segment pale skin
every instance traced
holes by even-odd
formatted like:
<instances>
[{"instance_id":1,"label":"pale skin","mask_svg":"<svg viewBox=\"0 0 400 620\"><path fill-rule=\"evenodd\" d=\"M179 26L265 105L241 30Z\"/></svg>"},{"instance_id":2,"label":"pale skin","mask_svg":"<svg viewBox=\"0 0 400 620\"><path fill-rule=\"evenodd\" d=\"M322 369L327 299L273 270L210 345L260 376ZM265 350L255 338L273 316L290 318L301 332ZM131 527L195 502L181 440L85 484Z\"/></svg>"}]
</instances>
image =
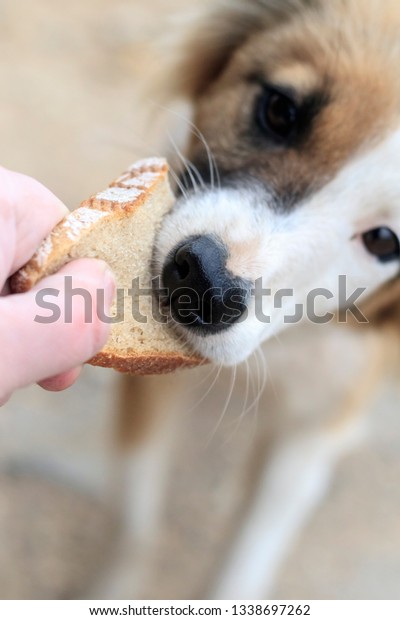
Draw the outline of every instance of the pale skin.
<instances>
[{"instance_id":1,"label":"pale skin","mask_svg":"<svg viewBox=\"0 0 400 620\"><path fill-rule=\"evenodd\" d=\"M0 168L0 376L0 405L4 404L18 388L37 383L46 390L61 391L71 386L78 378L82 365L103 347L108 337L110 326L98 320L96 310L96 290L104 289L106 303L109 309L115 293L115 284L113 274L104 262L93 259L80 259L65 265L58 273L47 278L30 292L16 295L9 294L8 278L27 262L43 239L68 212L64 204L39 182L27 176ZM65 323L62 316L55 323L41 324L34 320L40 312L35 298L38 288L49 287L60 291L57 303L63 309L64 276L71 276L74 288L83 288L91 293L94 320L90 322L85 321L83 300L78 297L72 299L72 323Z\"/></svg>"}]
</instances>

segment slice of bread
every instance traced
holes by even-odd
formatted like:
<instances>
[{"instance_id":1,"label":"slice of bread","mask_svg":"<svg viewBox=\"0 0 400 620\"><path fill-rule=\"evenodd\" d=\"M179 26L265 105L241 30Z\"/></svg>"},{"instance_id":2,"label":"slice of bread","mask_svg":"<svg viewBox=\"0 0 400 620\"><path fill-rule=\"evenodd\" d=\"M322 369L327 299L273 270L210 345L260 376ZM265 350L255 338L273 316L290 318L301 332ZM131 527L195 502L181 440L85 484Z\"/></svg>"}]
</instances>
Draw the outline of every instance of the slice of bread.
<instances>
[{"instance_id":1,"label":"slice of bread","mask_svg":"<svg viewBox=\"0 0 400 620\"><path fill-rule=\"evenodd\" d=\"M187 344L181 342L169 326L157 320L158 305L151 294L138 296L137 291L132 294L132 281L139 278L141 289L151 289L151 263L156 232L163 217L173 205L174 199L168 181L168 166L165 160L154 158L136 163L104 191L93 196L59 223L50 235L46 238L30 261L11 278L11 288L13 292L20 293L29 290L43 278L56 272L66 263L76 258L93 257L102 259L108 263L116 276L118 295L109 316L119 315L121 321L113 323L110 336L105 348L88 363L95 365L114 368L122 372L133 374L159 374L173 371L179 368L197 366L205 361L193 353ZM137 311L146 318L146 323L138 316ZM135 317L132 312L132 303L136 310Z\"/></svg>"}]
</instances>

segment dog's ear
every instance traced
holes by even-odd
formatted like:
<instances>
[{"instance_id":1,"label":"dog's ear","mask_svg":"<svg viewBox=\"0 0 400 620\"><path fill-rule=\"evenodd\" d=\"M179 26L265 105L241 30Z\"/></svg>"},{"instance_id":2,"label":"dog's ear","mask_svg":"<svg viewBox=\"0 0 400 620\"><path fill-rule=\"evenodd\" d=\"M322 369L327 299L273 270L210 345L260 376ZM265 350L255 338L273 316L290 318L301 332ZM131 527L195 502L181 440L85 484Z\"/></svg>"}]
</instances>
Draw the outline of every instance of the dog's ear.
<instances>
[{"instance_id":1,"label":"dog's ear","mask_svg":"<svg viewBox=\"0 0 400 620\"><path fill-rule=\"evenodd\" d=\"M172 78L168 89L172 94L184 96L192 99L199 95L222 72L234 50L238 48L255 32L274 27L290 19L298 12L318 4L322 0L213 0L198 11L193 10L186 15L181 15L175 23L175 30L185 31L184 38L175 45L173 40L168 53L169 55L175 47L175 71L169 75L175 74L175 79Z\"/></svg>"}]
</instances>

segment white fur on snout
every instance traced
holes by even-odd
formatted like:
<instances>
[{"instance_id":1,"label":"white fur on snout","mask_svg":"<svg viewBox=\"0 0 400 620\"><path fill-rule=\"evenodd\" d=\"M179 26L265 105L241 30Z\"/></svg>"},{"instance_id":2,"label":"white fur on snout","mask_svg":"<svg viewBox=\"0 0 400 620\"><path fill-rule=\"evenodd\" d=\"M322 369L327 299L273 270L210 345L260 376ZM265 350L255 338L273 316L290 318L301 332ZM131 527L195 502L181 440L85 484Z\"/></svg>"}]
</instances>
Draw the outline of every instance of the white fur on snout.
<instances>
[{"instance_id":1,"label":"white fur on snout","mask_svg":"<svg viewBox=\"0 0 400 620\"><path fill-rule=\"evenodd\" d=\"M273 209L268 189L258 185L197 192L179 201L173 211L164 220L157 242L156 263L160 273L167 256L177 245L193 235L213 234L220 238L228 250L228 268L232 274L254 282L261 279L265 289L270 289L271 293L262 297L257 308L253 297L249 300L247 318L219 334L203 336L179 326L198 352L217 362L227 364L237 363L248 357L263 341L288 326L287 317L294 316L300 304L305 319L309 293L322 288L332 293L332 300L318 296L313 307L317 315L336 311L339 307L338 282L341 275L346 275L348 294L362 286L367 289L364 295L373 293L378 287L398 273L399 265L395 262L383 264L365 250L360 239L361 233L378 226L390 226L400 237L400 175L397 170L400 157L400 130L374 148L350 162L337 176L322 189L287 213ZM282 302L276 303L277 291L283 291ZM287 295L287 289L292 290L292 296ZM260 308L263 316L260 321Z\"/></svg>"},{"instance_id":2,"label":"white fur on snout","mask_svg":"<svg viewBox=\"0 0 400 620\"><path fill-rule=\"evenodd\" d=\"M267 194L260 189L256 192L242 189L220 189L200 192L193 194L187 199L178 201L173 211L164 220L161 233L158 237L157 246L156 260L162 265L167 255L186 239L192 236L213 234L219 237L227 249L230 255L229 261L237 254L234 249L247 244L252 251L247 253L252 260L259 251L253 246L262 244L262 235L255 236L258 226L264 221L260 206L267 201ZM237 264L238 269L231 269L233 274L244 277L251 277L252 270L250 265L246 272L243 262L239 260Z\"/></svg>"},{"instance_id":3,"label":"white fur on snout","mask_svg":"<svg viewBox=\"0 0 400 620\"><path fill-rule=\"evenodd\" d=\"M262 273L260 258L262 251L263 236L267 233L261 229L265 223L265 214L268 210L268 193L260 186L251 190L242 188L236 189L229 188L194 193L187 199L179 201L172 212L166 217L157 240L155 258L156 272L160 273L167 256L184 240L195 235L215 235L221 240L228 252L228 269L234 275L253 282L256 278L255 274ZM254 351L259 341L259 326L254 319L254 312L250 298L248 314L244 321L234 325L224 332L215 335L199 336L193 332L177 325L177 330L183 330L186 337L201 354L214 361L228 365L245 360Z\"/></svg>"}]
</instances>

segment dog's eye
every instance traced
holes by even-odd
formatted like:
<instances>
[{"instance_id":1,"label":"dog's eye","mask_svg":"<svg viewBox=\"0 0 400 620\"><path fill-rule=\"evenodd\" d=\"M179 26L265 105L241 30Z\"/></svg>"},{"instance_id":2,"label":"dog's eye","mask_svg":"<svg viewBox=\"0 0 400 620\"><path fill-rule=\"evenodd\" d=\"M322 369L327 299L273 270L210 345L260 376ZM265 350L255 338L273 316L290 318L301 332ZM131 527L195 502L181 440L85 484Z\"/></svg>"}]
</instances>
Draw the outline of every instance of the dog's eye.
<instances>
[{"instance_id":1,"label":"dog's eye","mask_svg":"<svg viewBox=\"0 0 400 620\"><path fill-rule=\"evenodd\" d=\"M363 234L362 238L365 246L369 253L375 256L383 263L389 262L400 258L400 244L399 239L395 233L390 229L386 227L381 227L369 231Z\"/></svg>"},{"instance_id":2,"label":"dog's eye","mask_svg":"<svg viewBox=\"0 0 400 620\"><path fill-rule=\"evenodd\" d=\"M263 94L258 101L257 110L257 117L258 123L262 130L269 135L282 141L288 141L295 133L298 123L299 111L297 106L291 98L275 89L265 88Z\"/></svg>"}]
</instances>

